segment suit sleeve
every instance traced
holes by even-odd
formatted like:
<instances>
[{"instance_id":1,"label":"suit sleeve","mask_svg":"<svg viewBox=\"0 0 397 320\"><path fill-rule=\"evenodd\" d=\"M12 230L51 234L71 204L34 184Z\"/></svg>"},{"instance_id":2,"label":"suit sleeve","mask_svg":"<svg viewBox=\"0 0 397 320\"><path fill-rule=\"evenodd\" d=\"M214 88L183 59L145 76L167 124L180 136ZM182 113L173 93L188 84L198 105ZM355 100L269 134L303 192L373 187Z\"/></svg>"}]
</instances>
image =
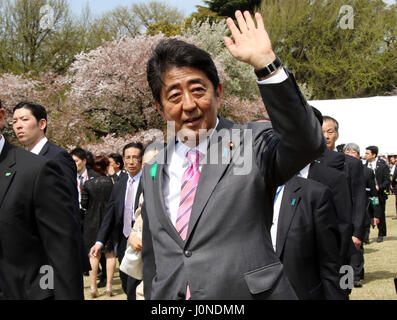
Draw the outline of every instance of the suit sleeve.
<instances>
[{"instance_id":1,"label":"suit sleeve","mask_svg":"<svg viewBox=\"0 0 397 320\"><path fill-rule=\"evenodd\" d=\"M380 190L384 191L388 191L390 187L390 170L387 164L383 164L382 167L382 181L379 185Z\"/></svg>"},{"instance_id":2,"label":"suit sleeve","mask_svg":"<svg viewBox=\"0 0 397 320\"><path fill-rule=\"evenodd\" d=\"M83 187L81 195L81 204L82 208L87 209L89 205L89 193L87 189L86 184Z\"/></svg>"},{"instance_id":3,"label":"suit sleeve","mask_svg":"<svg viewBox=\"0 0 397 320\"><path fill-rule=\"evenodd\" d=\"M340 289L339 280L339 271L342 264L341 258L339 254L338 241L338 231L336 214L332 199L332 194L329 189L325 189L325 191L317 200L317 207L315 211L314 222L315 220L315 233L318 256L318 261L320 269L320 276L324 289L324 293L327 300L343 300L347 299L346 295L343 290Z\"/></svg>"},{"instance_id":4,"label":"suit sleeve","mask_svg":"<svg viewBox=\"0 0 397 320\"><path fill-rule=\"evenodd\" d=\"M69 299L78 300L84 298L83 291L83 282L80 262L80 253L75 235L75 224L72 217L73 206L70 201L70 193L62 176L62 172L58 165L52 161L48 161L41 170L35 182L34 195L34 210L37 227L50 264L54 272L54 289L55 299Z\"/></svg>"},{"instance_id":5,"label":"suit sleeve","mask_svg":"<svg viewBox=\"0 0 397 320\"><path fill-rule=\"evenodd\" d=\"M141 216L143 221L142 232L142 252L143 268L143 272L144 292L145 300L150 300L151 294L152 282L156 274L156 268L153 247L152 238L150 230L149 222L146 211L146 203L144 193L143 196L144 200L142 205ZM141 180L143 193L145 189L144 178L145 180L145 173L143 173Z\"/></svg>"},{"instance_id":6,"label":"suit sleeve","mask_svg":"<svg viewBox=\"0 0 397 320\"><path fill-rule=\"evenodd\" d=\"M363 240L365 231L364 230L364 226L366 214L366 210L365 206L366 202L365 179L363 171L363 164L359 161L355 161L350 164L351 178L352 201L353 205L352 218L354 230L352 235L362 240Z\"/></svg>"},{"instance_id":7,"label":"suit sleeve","mask_svg":"<svg viewBox=\"0 0 397 320\"><path fill-rule=\"evenodd\" d=\"M323 136L320 124L310 107L301 93L292 74L287 70L289 78L281 83L273 84L259 85L262 98L270 117L274 130L266 130L258 134L254 133L254 145L256 158L256 162L260 167L265 176L273 180L273 184L277 186L282 185L301 169L321 155L325 148L325 140Z\"/></svg>"}]
</instances>

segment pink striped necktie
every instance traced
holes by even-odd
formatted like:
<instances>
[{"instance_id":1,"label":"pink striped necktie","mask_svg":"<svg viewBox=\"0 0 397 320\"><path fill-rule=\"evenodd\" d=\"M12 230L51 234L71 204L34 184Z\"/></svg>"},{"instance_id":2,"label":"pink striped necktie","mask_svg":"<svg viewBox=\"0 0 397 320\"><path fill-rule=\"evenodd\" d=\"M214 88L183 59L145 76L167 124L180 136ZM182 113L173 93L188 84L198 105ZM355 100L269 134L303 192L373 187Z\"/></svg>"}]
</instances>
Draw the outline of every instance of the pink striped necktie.
<instances>
[{"instance_id":1,"label":"pink striped necktie","mask_svg":"<svg viewBox=\"0 0 397 320\"><path fill-rule=\"evenodd\" d=\"M194 200L197 189L200 176L199 165L200 160L203 156L203 154L197 150L190 150L186 156L188 160L190 165L184 173L182 179L181 191L180 196L180 203L178 211L176 225L176 229L179 234L184 241L186 240L189 222ZM186 300L190 300L191 297L189 285L187 285Z\"/></svg>"},{"instance_id":2,"label":"pink striped necktie","mask_svg":"<svg viewBox=\"0 0 397 320\"><path fill-rule=\"evenodd\" d=\"M189 222L195 196L198 185L200 175L199 166L200 157L203 154L196 150L190 150L186 156L189 162L189 166L183 175L181 188L179 209L178 210L176 225L176 229L183 240L186 240Z\"/></svg>"}]
</instances>

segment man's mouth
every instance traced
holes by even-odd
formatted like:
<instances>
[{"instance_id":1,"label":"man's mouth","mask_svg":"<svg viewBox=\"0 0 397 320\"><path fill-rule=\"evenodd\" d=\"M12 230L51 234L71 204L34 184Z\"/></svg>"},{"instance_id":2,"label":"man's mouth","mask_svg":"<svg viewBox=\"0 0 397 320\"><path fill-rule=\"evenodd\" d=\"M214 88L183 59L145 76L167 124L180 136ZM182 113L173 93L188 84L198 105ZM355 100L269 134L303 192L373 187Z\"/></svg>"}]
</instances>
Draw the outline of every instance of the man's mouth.
<instances>
[{"instance_id":1,"label":"man's mouth","mask_svg":"<svg viewBox=\"0 0 397 320\"><path fill-rule=\"evenodd\" d=\"M192 118L184 121L185 125L189 127L193 127L199 124L201 119L201 117L196 117L198 118Z\"/></svg>"}]
</instances>

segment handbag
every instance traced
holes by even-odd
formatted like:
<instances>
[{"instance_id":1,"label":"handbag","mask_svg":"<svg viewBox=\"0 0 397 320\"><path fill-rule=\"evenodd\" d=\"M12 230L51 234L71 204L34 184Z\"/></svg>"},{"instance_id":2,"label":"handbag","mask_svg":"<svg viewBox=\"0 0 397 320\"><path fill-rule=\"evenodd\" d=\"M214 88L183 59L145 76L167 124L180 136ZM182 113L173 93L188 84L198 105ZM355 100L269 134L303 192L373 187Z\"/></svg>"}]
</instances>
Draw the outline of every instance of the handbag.
<instances>
[{"instance_id":1,"label":"handbag","mask_svg":"<svg viewBox=\"0 0 397 320\"><path fill-rule=\"evenodd\" d=\"M126 251L119 268L121 271L134 278L138 280L142 280L143 276L142 272L143 266L142 261L142 257L141 252L139 252L135 250L129 245L127 245Z\"/></svg>"}]
</instances>

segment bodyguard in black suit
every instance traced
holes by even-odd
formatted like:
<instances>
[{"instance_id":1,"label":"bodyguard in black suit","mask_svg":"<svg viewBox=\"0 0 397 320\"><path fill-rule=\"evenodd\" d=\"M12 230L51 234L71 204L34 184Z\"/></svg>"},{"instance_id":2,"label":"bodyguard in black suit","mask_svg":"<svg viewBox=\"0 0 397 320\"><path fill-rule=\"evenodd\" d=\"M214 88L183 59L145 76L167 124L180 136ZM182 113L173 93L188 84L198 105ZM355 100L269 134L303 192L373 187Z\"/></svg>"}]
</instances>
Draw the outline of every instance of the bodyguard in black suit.
<instances>
[{"instance_id":1,"label":"bodyguard in black suit","mask_svg":"<svg viewBox=\"0 0 397 320\"><path fill-rule=\"evenodd\" d=\"M79 246L82 262L84 272L90 270L90 266L87 253L87 249L84 244L80 228L80 212L79 208L77 187L76 180L76 166L72 158L66 150L49 142L45 135L47 130L47 114L46 110L43 106L29 102L22 102L13 108L13 130L19 141L31 152L40 155L57 163L62 171L62 176L71 194L70 201L73 206L73 210L72 214L76 224L76 236Z\"/></svg>"},{"instance_id":2,"label":"bodyguard in black suit","mask_svg":"<svg viewBox=\"0 0 397 320\"><path fill-rule=\"evenodd\" d=\"M353 233L352 212L351 203L349 199L349 191L347 182L344 173L334 168L326 166L323 160L326 154L325 152L322 157L311 163L307 178L321 183L326 186L331 190L333 197L333 202L335 207L340 238L340 253L343 264L348 264L353 248L353 244L351 238Z\"/></svg>"},{"instance_id":3,"label":"bodyguard in black suit","mask_svg":"<svg viewBox=\"0 0 397 320\"><path fill-rule=\"evenodd\" d=\"M276 243L276 252L293 287L299 299L303 300L324 299L332 300L347 299L347 295L340 287L339 273L342 262L339 252L340 240L336 212L334 205L332 192L323 184L296 176L285 184L278 216Z\"/></svg>"},{"instance_id":4,"label":"bodyguard in black suit","mask_svg":"<svg viewBox=\"0 0 397 320\"><path fill-rule=\"evenodd\" d=\"M373 170L375 174L375 181L377 193L379 201L380 209L380 217L378 227L378 237L377 241L382 242L387 233L386 223L385 210L386 201L388 197L387 193L390 188L390 171L389 167L385 161L378 158L378 147L374 146L370 146L366 148L365 156L367 161L366 166Z\"/></svg>"},{"instance_id":5,"label":"bodyguard in black suit","mask_svg":"<svg viewBox=\"0 0 397 320\"><path fill-rule=\"evenodd\" d=\"M143 146L139 143L130 143L124 147L123 152L124 162L128 173L122 177L115 183L106 209L106 213L101 224L97 237L97 243L90 249L90 255L96 256L110 237L117 246L117 256L120 264L124 256L127 245L128 238L133 225L133 215L138 206L140 194L142 193L140 183L142 158L143 154ZM128 300L136 300L136 288L140 281L131 277L119 270L123 289L127 296ZM130 195L133 203L128 204L129 191L133 192ZM128 205L132 206L127 213Z\"/></svg>"},{"instance_id":6,"label":"bodyguard in black suit","mask_svg":"<svg viewBox=\"0 0 397 320\"><path fill-rule=\"evenodd\" d=\"M73 206L70 200L71 194L62 176L62 172L58 165L52 161L25 151L10 144L0 134L0 202L0 290L2 299L83 299L83 284L79 252L75 235L76 225L72 216ZM5 124L5 109L0 107L0 129Z\"/></svg>"}]
</instances>

